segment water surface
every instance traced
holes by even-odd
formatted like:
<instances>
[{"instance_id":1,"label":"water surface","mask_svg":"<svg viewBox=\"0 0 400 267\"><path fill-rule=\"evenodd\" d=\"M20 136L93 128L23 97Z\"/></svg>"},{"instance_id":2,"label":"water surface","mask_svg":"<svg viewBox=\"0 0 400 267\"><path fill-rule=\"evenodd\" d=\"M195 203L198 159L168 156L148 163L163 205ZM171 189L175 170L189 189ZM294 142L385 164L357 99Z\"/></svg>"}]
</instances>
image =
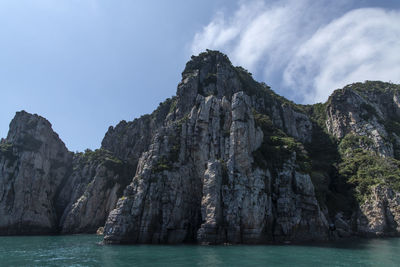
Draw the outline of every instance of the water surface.
<instances>
[{"instance_id":1,"label":"water surface","mask_svg":"<svg viewBox=\"0 0 400 267\"><path fill-rule=\"evenodd\" d=\"M227 246L206 246L184 245L173 246L161 245L104 246L96 245L103 237L92 235L73 235L67 236L0 237L0 266L208 266L325 266L400 266L400 238L384 239L367 239L315 246L296 245L276 246L251 246L247 245Z\"/></svg>"}]
</instances>

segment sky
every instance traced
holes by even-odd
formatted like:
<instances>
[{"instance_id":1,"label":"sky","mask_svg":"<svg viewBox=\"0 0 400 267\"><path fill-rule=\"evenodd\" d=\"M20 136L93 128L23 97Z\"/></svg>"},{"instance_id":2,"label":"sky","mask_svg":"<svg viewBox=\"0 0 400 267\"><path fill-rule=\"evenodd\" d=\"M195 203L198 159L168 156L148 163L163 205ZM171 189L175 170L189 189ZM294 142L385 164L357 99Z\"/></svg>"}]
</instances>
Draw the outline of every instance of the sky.
<instances>
[{"instance_id":1,"label":"sky","mask_svg":"<svg viewBox=\"0 0 400 267\"><path fill-rule=\"evenodd\" d=\"M122 120L129 121L146 113L150 113L165 99L174 95L186 62L193 56L207 49L220 50L228 55L234 65L240 65L252 72L255 79L267 83L278 93L298 103L324 102L333 90L353 82L368 80L381 80L400 84L400 1L344 0L329 1L325 0L246 0L191 0L147 1L109 0L0 0L0 137L6 137L9 123L17 111L22 110L40 115L48 119L57 133L71 151L82 151L87 148L95 149L99 147L107 129Z\"/></svg>"}]
</instances>

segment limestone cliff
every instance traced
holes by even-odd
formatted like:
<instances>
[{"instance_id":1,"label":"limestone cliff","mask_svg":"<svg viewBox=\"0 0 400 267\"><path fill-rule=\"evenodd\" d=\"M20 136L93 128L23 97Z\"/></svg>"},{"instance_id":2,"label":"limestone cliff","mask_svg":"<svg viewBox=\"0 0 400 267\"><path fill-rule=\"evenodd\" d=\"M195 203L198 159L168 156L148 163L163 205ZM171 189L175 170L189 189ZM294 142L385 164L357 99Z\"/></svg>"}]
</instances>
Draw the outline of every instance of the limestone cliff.
<instances>
[{"instance_id":1,"label":"limestone cliff","mask_svg":"<svg viewBox=\"0 0 400 267\"><path fill-rule=\"evenodd\" d=\"M18 112L10 124L10 130L6 139L1 140L0 175L0 234L4 235L13 234L31 234L56 233L58 221L58 212L55 200L68 175L72 156L56 133L52 131L50 123L42 117L24 112Z\"/></svg>"},{"instance_id":2,"label":"limestone cliff","mask_svg":"<svg viewBox=\"0 0 400 267\"><path fill-rule=\"evenodd\" d=\"M98 228L104 225L106 219L109 213L115 206L118 198L122 196L123 190L129 182L132 169L130 165L115 157L109 151L102 149L94 151L89 150L84 153L79 153L74 155L72 172L57 199L57 203L62 204L64 207L59 226L62 233L95 233Z\"/></svg>"},{"instance_id":3,"label":"limestone cliff","mask_svg":"<svg viewBox=\"0 0 400 267\"><path fill-rule=\"evenodd\" d=\"M30 234L71 233L95 233L98 227L103 226L109 213L115 206L117 199L122 196L123 190L130 180L132 169L131 165L113 156L110 152L103 149L75 154L67 150L64 144L52 129L50 123L42 117L22 111L17 113L10 125L10 129L7 138L2 140L0 146L0 235Z\"/></svg>"},{"instance_id":4,"label":"limestone cliff","mask_svg":"<svg viewBox=\"0 0 400 267\"><path fill-rule=\"evenodd\" d=\"M399 235L400 211L398 207L400 187L400 163L399 158L400 138L400 105L399 100L400 86L388 83L368 81L364 83L356 83L334 92L326 104L327 114L326 124L328 132L338 138L338 146L342 161L339 165L339 172L344 180L353 185L353 194L359 205L350 221L354 228L354 233L370 236L379 235Z\"/></svg>"},{"instance_id":5,"label":"limestone cliff","mask_svg":"<svg viewBox=\"0 0 400 267\"><path fill-rule=\"evenodd\" d=\"M240 67L234 67L226 56L216 51L208 51L191 59L186 65L175 96L165 101L152 113L129 122L123 121L107 130L100 149L80 153L69 152L44 118L20 111L10 124L9 135L0 143L0 234L93 233L104 224L105 243L173 243L192 242L212 244L231 243L254 243L318 241L358 235L374 236L399 235L400 215L400 86L381 82L355 83L335 91L325 104L298 105L276 94L265 84L254 81L250 73Z\"/></svg>"},{"instance_id":6,"label":"limestone cliff","mask_svg":"<svg viewBox=\"0 0 400 267\"><path fill-rule=\"evenodd\" d=\"M303 142L310 141L312 124L309 118L288 101L276 97L266 85L255 83L247 72L242 69L233 67L225 55L215 52L210 52L194 58L187 64L175 99L163 125L156 130L148 151L144 152L139 161L135 176L109 217L105 229L107 243L176 243L197 241L203 243L260 243L290 240L294 241L323 240L328 237L328 223L315 197L314 188L308 173L302 168L305 151L294 139L280 130L272 141L270 134L280 128ZM282 144L279 149L268 151L269 146ZM275 153L268 156L263 159L264 153ZM284 142L295 147L289 149ZM276 158L268 162L267 157Z\"/></svg>"}]
</instances>

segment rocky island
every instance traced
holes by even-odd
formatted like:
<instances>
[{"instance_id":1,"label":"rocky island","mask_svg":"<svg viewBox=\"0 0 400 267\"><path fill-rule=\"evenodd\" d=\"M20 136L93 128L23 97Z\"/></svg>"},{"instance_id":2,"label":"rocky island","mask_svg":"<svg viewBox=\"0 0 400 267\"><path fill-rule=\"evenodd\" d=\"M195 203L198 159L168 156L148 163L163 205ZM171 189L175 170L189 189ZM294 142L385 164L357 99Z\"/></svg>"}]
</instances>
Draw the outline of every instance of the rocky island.
<instances>
[{"instance_id":1,"label":"rocky island","mask_svg":"<svg viewBox=\"0 0 400 267\"><path fill-rule=\"evenodd\" d=\"M326 102L312 105L298 105L276 94L266 84L255 81L245 69L233 66L227 56L217 51L208 51L192 58L186 65L175 96L165 101L152 113L129 122L123 121L108 130L99 149L80 153L70 152L45 118L22 111L17 113L11 122L7 137L0 142L0 235L19 235L95 233L98 228L104 226L104 244L154 243L199 243L204 244L247 243L252 244L282 242L326 241L353 236L400 236L400 85L375 81L351 84L335 91Z\"/></svg>"}]
</instances>

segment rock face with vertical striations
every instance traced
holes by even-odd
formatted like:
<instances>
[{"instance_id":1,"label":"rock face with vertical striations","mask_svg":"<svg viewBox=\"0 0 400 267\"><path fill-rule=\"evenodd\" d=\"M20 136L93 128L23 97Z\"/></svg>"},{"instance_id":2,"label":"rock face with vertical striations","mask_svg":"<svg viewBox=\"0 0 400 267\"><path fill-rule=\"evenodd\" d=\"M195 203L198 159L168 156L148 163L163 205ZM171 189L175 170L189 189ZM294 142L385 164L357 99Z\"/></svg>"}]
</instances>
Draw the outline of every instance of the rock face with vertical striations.
<instances>
[{"instance_id":1,"label":"rock face with vertical striations","mask_svg":"<svg viewBox=\"0 0 400 267\"><path fill-rule=\"evenodd\" d=\"M10 124L10 128L7 138L1 141L0 172L0 234L4 235L17 234L32 234L57 233L57 228L59 211L56 206L55 199L60 191L68 176L71 163L72 155L67 149L56 133L52 130L51 125L47 120L39 116L23 112L18 112Z\"/></svg>"},{"instance_id":2,"label":"rock face with vertical striations","mask_svg":"<svg viewBox=\"0 0 400 267\"><path fill-rule=\"evenodd\" d=\"M112 155L109 151L103 149L99 149L94 151L89 150L84 153L78 153L74 155L73 166L73 170L61 192L57 199L58 203L63 206L63 213L60 219L60 225L61 233L95 233L99 227L103 226L109 213L115 206L118 198L122 196L123 190L129 182L131 177L130 176L133 167Z\"/></svg>"},{"instance_id":3,"label":"rock face with vertical striations","mask_svg":"<svg viewBox=\"0 0 400 267\"><path fill-rule=\"evenodd\" d=\"M201 243L260 243L291 240L298 241L326 239L328 223L315 197L314 188L309 175L301 168L303 155L301 145L282 131L276 133L279 140L271 140L272 128L281 127L300 140L306 141L311 139L311 120L303 113L297 111L289 102L277 100L267 86L255 83L246 71L233 67L225 56L214 51L194 58L187 65L174 102L175 109L171 109L163 125L157 129L149 148L140 158L135 176L109 217L105 229L105 243L176 243L197 241ZM294 148L284 148L268 156L278 158L273 163L262 159L263 154L270 152L259 148L268 148L270 142L287 142ZM271 114L272 119L265 114Z\"/></svg>"},{"instance_id":4,"label":"rock face with vertical striations","mask_svg":"<svg viewBox=\"0 0 400 267\"><path fill-rule=\"evenodd\" d=\"M0 146L0 235L41 234L68 233L95 233L98 227L103 226L109 213L115 206L117 199L122 196L123 190L131 179L132 166L126 162L118 159L108 151L103 149L74 154L68 151L64 144L52 129L50 123L42 117L22 111L17 113L10 125L10 129L6 139L2 139Z\"/></svg>"},{"instance_id":5,"label":"rock face with vertical striations","mask_svg":"<svg viewBox=\"0 0 400 267\"><path fill-rule=\"evenodd\" d=\"M326 124L328 132L339 139L339 150L342 158L338 170L345 180L354 185L354 194L359 205L353 215L354 230L357 234L369 236L400 235L400 209L398 208L400 187L400 107L399 99L400 95L400 86L389 83L377 82L367 82L348 85L344 89L335 91L327 102L327 111L328 117Z\"/></svg>"},{"instance_id":6,"label":"rock face with vertical striations","mask_svg":"<svg viewBox=\"0 0 400 267\"><path fill-rule=\"evenodd\" d=\"M310 105L298 105L276 94L265 84L254 81L250 73L240 67L234 67L224 54L210 50L192 58L186 65L177 89L177 95L162 102L154 112L129 122L123 121L109 128L98 150L79 153L69 152L44 118L19 111L11 123L9 135L0 143L0 234L95 233L98 228L104 226L104 244L146 243L171 244L188 242L204 244L245 243L254 244L280 242L324 241L358 235L369 236L397 236L400 232L400 86L391 83L375 82L354 83L334 92L327 102Z\"/></svg>"}]
</instances>

